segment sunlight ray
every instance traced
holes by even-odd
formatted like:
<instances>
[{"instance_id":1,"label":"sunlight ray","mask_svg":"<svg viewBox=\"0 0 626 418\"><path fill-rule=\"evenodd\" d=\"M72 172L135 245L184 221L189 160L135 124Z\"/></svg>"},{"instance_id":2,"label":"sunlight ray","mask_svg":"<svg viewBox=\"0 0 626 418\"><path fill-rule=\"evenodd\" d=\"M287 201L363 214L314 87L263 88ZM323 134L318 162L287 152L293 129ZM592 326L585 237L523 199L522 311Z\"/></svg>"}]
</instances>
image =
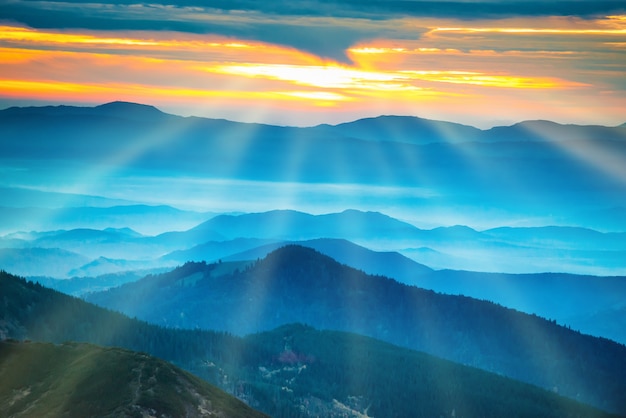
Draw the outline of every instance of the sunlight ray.
<instances>
[{"instance_id":1,"label":"sunlight ray","mask_svg":"<svg viewBox=\"0 0 626 418\"><path fill-rule=\"evenodd\" d=\"M557 137L552 133L552 125L539 123L526 125L525 128L540 138L580 161L584 163L613 180L622 185L626 185L626 154L622 145L626 142L626 133L623 134L621 139L604 142L602 137L598 137L585 135L576 139Z\"/></svg>"}]
</instances>

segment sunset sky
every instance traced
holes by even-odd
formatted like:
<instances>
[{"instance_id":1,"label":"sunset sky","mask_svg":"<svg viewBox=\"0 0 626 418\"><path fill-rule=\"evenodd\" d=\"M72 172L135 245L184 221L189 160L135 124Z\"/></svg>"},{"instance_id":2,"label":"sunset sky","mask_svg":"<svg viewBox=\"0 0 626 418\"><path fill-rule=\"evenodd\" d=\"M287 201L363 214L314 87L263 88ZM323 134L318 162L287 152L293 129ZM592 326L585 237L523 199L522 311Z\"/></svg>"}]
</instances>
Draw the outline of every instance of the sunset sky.
<instances>
[{"instance_id":1,"label":"sunset sky","mask_svg":"<svg viewBox=\"0 0 626 418\"><path fill-rule=\"evenodd\" d=\"M302 0L265 2L248 0L202 2L197 0L157 0L148 4L125 0L84 3L77 1L0 0L0 108L18 105L65 104L92 105L118 100L151 104L170 113L299 126L335 123L384 114L409 115L465 123L483 128L531 119L549 119L564 123L617 125L626 122L626 4L622 1L458 1Z\"/></svg>"}]
</instances>

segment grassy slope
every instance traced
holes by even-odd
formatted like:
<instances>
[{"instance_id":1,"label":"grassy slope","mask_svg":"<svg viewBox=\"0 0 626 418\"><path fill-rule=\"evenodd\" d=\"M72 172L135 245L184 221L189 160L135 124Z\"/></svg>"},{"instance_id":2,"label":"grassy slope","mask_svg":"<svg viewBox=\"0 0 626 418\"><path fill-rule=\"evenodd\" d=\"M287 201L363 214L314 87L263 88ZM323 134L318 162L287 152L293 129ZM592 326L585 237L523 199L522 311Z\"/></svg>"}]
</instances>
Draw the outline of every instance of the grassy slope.
<instances>
[{"instance_id":1,"label":"grassy slope","mask_svg":"<svg viewBox=\"0 0 626 418\"><path fill-rule=\"evenodd\" d=\"M0 415L19 417L103 417L140 416L144 413L154 416L189 417L209 416L213 414L230 417L260 417L264 416L221 390L168 363L145 354L117 348L106 348L85 344L69 343L65 344L2 342L0 346Z\"/></svg>"}]
</instances>

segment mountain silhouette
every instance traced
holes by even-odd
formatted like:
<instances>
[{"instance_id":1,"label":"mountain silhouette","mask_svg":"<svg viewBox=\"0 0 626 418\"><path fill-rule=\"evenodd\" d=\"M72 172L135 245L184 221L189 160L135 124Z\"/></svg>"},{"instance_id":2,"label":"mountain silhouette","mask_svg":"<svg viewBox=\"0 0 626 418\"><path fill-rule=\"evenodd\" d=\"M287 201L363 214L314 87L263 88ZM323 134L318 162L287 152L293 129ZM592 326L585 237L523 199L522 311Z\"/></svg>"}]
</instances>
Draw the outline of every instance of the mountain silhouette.
<instances>
[{"instance_id":1,"label":"mountain silhouette","mask_svg":"<svg viewBox=\"0 0 626 418\"><path fill-rule=\"evenodd\" d=\"M97 113L113 117L134 120L149 120L147 121L157 120L167 115L153 106L120 101L112 102L97 106L94 109L94 113Z\"/></svg>"},{"instance_id":2,"label":"mountain silhouette","mask_svg":"<svg viewBox=\"0 0 626 418\"><path fill-rule=\"evenodd\" d=\"M332 126L328 125L323 125L316 128L329 134L365 139L372 141L382 141L408 143L421 145L442 142L465 142L481 140L482 131L470 126L453 123L406 116L380 116L378 117L361 119Z\"/></svg>"},{"instance_id":3,"label":"mountain silhouette","mask_svg":"<svg viewBox=\"0 0 626 418\"><path fill-rule=\"evenodd\" d=\"M346 210L340 213L333 213L321 215L316 215L290 210L275 210L266 212L237 215L219 215L188 231L184 234L196 235L204 233L217 233L229 239L240 237L251 238L294 239L329 238L364 239L409 238L420 230L410 224L398 220L377 212L366 212L355 210Z\"/></svg>"}]
</instances>

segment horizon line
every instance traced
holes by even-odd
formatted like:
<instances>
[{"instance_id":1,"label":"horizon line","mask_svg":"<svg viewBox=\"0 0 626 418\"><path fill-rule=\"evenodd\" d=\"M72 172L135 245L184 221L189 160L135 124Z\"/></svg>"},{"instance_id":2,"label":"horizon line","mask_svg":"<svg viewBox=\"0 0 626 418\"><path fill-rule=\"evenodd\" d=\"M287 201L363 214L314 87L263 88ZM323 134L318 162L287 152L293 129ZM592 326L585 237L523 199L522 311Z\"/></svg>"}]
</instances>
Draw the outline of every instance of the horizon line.
<instances>
[{"instance_id":1,"label":"horizon line","mask_svg":"<svg viewBox=\"0 0 626 418\"><path fill-rule=\"evenodd\" d=\"M93 109L110 105L126 105L139 106L153 109L161 113L166 115L184 118L197 118L211 120L218 120L244 124L262 125L286 128L297 128L301 129L314 128L326 126L334 127L366 120L371 120L385 118L399 118L414 119L438 123L451 124L473 128L482 131L488 131L495 128L511 127L524 124L533 123L548 123L563 126L584 127L623 128L626 126L626 122L620 123L616 125L605 125L594 123L577 123L565 122L547 119L527 119L510 122L510 124L499 124L495 123L489 127L484 128L471 124L450 120L427 118L416 115L404 114L381 114L350 119L337 123L321 123L313 125L300 125L278 124L267 122L238 120L219 117L213 117L205 115L171 113L163 110L161 106L145 103L135 102L123 100L116 100L97 104L65 102L57 102L39 105L35 104L29 105L11 105L0 108L0 112L12 109L45 108L53 107L58 108L63 107Z\"/></svg>"}]
</instances>

